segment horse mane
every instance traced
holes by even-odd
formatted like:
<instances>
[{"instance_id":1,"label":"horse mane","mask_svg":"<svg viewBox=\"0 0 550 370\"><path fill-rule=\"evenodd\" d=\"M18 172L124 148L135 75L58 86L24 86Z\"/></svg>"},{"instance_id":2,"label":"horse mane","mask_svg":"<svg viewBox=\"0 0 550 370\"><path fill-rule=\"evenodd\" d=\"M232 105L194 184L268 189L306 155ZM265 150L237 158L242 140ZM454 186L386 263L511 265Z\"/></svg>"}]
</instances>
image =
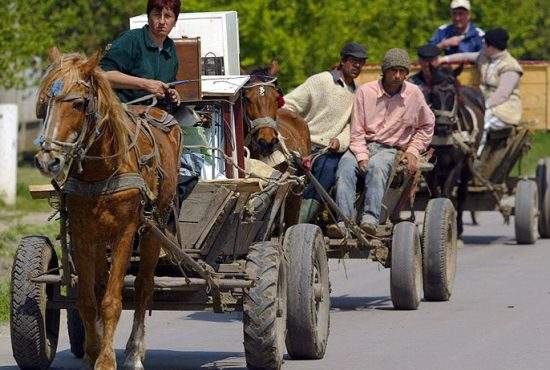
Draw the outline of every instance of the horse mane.
<instances>
[{"instance_id":1,"label":"horse mane","mask_svg":"<svg viewBox=\"0 0 550 370\"><path fill-rule=\"evenodd\" d=\"M82 69L89 60L84 54L78 53L68 53L62 55L61 60L50 65L43 78L39 88L39 103L44 100L40 99L47 95L50 90L53 83L57 80L63 80L63 89L62 94L67 94L76 85L79 80L87 80L90 84L93 91L97 98L97 109L99 116L96 122L96 127L88 128L89 132L101 131L105 140L110 140L110 147L122 150L126 154L115 157L118 163L128 158L128 151L121 148L128 148L131 134L128 117L125 110L118 97L115 93L105 75L98 65L93 67L88 77L83 75Z\"/></svg>"}]
</instances>

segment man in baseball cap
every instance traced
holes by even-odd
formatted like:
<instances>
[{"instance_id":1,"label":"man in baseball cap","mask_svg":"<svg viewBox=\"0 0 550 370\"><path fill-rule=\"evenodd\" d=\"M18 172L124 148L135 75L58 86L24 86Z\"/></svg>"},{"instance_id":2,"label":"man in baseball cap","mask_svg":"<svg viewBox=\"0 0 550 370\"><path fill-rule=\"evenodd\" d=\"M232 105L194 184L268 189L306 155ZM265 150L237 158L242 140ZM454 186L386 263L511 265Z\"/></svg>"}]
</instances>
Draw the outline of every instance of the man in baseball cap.
<instances>
[{"instance_id":1,"label":"man in baseball cap","mask_svg":"<svg viewBox=\"0 0 550 370\"><path fill-rule=\"evenodd\" d=\"M326 149L326 153L320 155L314 162L312 172L324 188L328 191L336 184L336 170L341 156L348 148L349 142L350 117L352 109L356 87L354 79L358 77L366 61L367 55L365 48L357 43L351 42L343 46L340 52L340 63L336 68L329 71L325 71L311 76L302 84L285 96L285 108L299 115L306 120L309 127L313 153ZM299 219L301 223L307 223L315 216L320 207L321 199L311 184L304 190Z\"/></svg>"},{"instance_id":2,"label":"man in baseball cap","mask_svg":"<svg viewBox=\"0 0 550 370\"><path fill-rule=\"evenodd\" d=\"M423 94L417 86L405 81L410 69L410 60L406 50L394 48L387 51L382 64L382 79L361 85L357 90L352 115L350 142L350 149L342 157L338 166L336 200L343 214L348 218L353 218L356 213L355 204L357 179L361 178L365 186L364 207L363 214L359 215L361 228L369 234L374 235L380 220L382 201L393 164L398 150L403 150L409 173L415 173L417 169L417 159L430 143L434 131L435 117L426 103ZM341 219L338 224L329 226L328 232L330 236L338 238L346 235L344 223Z\"/></svg>"},{"instance_id":3,"label":"man in baseball cap","mask_svg":"<svg viewBox=\"0 0 550 370\"><path fill-rule=\"evenodd\" d=\"M422 90L425 95L428 93L428 89L432 82L432 75L440 54L440 49L436 46L431 44L427 44L422 46L417 50L418 60L421 70L409 78L409 82L413 83L418 86Z\"/></svg>"},{"instance_id":4,"label":"man in baseball cap","mask_svg":"<svg viewBox=\"0 0 550 370\"><path fill-rule=\"evenodd\" d=\"M466 52L477 52L482 49L484 32L480 28L476 27L474 23L470 21L470 15L471 5L469 0L453 0L450 5L451 11L451 17L452 23L440 26L429 41L429 43L436 46L444 51L445 55Z\"/></svg>"}]
</instances>

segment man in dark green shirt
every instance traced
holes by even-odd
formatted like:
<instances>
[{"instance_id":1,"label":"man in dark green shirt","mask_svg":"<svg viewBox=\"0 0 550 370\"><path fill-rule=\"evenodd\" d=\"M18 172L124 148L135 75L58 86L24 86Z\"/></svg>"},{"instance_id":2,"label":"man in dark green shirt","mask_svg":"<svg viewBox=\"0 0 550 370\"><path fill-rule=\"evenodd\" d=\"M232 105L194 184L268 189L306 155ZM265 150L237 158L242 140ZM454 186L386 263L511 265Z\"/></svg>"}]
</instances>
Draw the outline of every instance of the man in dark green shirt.
<instances>
[{"instance_id":1,"label":"man in dark green shirt","mask_svg":"<svg viewBox=\"0 0 550 370\"><path fill-rule=\"evenodd\" d=\"M179 96L176 90L166 84L175 81L178 68L178 61L175 49L174 43L168 36L175 24L179 14L180 0L156 1L149 0L147 8L148 22L143 28L126 31L117 38L101 60L100 65L122 102L128 102L148 94L154 94L159 98L167 98L174 103L179 103Z\"/></svg>"}]
</instances>

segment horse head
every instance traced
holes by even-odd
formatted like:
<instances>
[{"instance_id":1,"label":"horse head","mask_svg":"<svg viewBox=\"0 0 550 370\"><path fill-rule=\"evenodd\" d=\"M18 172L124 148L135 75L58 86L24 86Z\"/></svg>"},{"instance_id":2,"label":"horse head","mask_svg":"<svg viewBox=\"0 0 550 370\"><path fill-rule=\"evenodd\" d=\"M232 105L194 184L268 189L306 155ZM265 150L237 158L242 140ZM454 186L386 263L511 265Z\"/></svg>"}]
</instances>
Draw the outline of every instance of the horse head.
<instances>
[{"instance_id":1,"label":"horse head","mask_svg":"<svg viewBox=\"0 0 550 370\"><path fill-rule=\"evenodd\" d=\"M249 143L253 152L258 152L263 156L268 156L274 151L279 143L279 133L277 127L277 111L282 105L282 92L277 83L278 64L275 59L269 67L257 68L250 71L249 73L251 77L248 83L244 86L245 94L246 118L248 124L247 143Z\"/></svg>"},{"instance_id":2,"label":"horse head","mask_svg":"<svg viewBox=\"0 0 550 370\"><path fill-rule=\"evenodd\" d=\"M56 179L60 178L65 168L70 169L73 160L80 161L93 144L101 132L101 126L105 121L104 117L120 116L120 112L115 114L110 114L109 106L118 101L98 65L101 57L101 52L97 52L90 58L78 53L63 54L56 48L52 48L49 53L50 65L43 79L39 90L36 111L37 117L43 119L43 127L37 142L41 147L35 158L35 165L43 175ZM116 134L117 138L110 138L115 141L121 136Z\"/></svg>"},{"instance_id":3,"label":"horse head","mask_svg":"<svg viewBox=\"0 0 550 370\"><path fill-rule=\"evenodd\" d=\"M459 84L457 77L461 72L463 68L454 69L444 66L440 66L434 70L432 77L432 82L431 89L426 98L432 109L436 118L436 122L435 135L447 135L458 129L457 124L459 109L461 102L459 91Z\"/></svg>"}]
</instances>

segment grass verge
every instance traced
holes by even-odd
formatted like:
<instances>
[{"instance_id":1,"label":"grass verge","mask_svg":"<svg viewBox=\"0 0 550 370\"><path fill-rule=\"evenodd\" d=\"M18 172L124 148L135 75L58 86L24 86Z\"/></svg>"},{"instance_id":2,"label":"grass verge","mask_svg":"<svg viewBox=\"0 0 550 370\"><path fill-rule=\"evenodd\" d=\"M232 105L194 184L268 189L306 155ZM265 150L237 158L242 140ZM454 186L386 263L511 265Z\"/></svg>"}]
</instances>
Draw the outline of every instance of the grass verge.
<instances>
[{"instance_id":1,"label":"grass verge","mask_svg":"<svg viewBox=\"0 0 550 370\"><path fill-rule=\"evenodd\" d=\"M531 148L527 154L521 159L521 163L516 164L516 165L512 171L512 176L534 176L535 174L537 163L539 159L550 156L550 131L535 131L532 138Z\"/></svg>"},{"instance_id":2,"label":"grass verge","mask_svg":"<svg viewBox=\"0 0 550 370\"><path fill-rule=\"evenodd\" d=\"M1 232L0 233L0 323L6 322L9 318L10 302L9 297L10 277L13 258L22 237L30 235L45 235L55 244L55 240L59 231L59 227L57 222L52 222L40 225L30 224L17 224Z\"/></svg>"}]
</instances>

